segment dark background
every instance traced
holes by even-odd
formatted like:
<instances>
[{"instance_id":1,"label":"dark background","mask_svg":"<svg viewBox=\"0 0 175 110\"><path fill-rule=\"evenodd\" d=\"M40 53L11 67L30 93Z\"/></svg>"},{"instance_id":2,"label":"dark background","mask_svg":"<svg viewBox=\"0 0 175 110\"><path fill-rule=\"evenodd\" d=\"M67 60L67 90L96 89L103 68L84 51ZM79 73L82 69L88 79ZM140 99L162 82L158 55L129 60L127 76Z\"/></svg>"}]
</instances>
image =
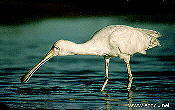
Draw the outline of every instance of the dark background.
<instances>
[{"instance_id":1,"label":"dark background","mask_svg":"<svg viewBox=\"0 0 175 110\"><path fill-rule=\"evenodd\" d=\"M53 17L84 16L96 16L123 15L132 15L132 17L135 21L135 19L143 21L146 20L160 22L174 22L175 20L175 12L174 14L175 6L175 0L114 0L84 0L32 0L1 0L0 3L0 22L1 24L5 24L18 23L27 22L34 19L38 19L48 17Z\"/></svg>"}]
</instances>

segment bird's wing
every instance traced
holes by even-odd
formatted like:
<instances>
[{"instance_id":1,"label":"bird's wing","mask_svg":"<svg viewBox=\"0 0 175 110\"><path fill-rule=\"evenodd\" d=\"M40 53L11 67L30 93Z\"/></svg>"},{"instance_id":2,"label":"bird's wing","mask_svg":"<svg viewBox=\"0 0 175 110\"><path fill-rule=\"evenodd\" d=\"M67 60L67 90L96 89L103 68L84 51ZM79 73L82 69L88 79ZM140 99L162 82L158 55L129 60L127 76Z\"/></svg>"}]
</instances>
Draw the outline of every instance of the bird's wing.
<instances>
[{"instance_id":1,"label":"bird's wing","mask_svg":"<svg viewBox=\"0 0 175 110\"><path fill-rule=\"evenodd\" d=\"M149 39L142 33L137 30L125 29L121 29L123 30L113 32L113 34L111 34L110 39L110 44L112 47L116 47L120 49L121 54L127 54L131 55L138 52L140 53L144 53L145 55L145 50L148 48L149 44Z\"/></svg>"}]
</instances>

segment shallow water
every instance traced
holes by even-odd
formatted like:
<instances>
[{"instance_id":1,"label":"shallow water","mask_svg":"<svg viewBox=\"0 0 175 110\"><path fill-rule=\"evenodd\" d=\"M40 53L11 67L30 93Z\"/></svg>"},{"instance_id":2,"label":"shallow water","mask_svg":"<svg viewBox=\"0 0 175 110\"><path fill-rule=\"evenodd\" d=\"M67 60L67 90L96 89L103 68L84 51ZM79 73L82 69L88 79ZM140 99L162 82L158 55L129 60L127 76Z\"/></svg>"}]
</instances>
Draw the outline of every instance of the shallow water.
<instances>
[{"instance_id":1,"label":"shallow water","mask_svg":"<svg viewBox=\"0 0 175 110\"><path fill-rule=\"evenodd\" d=\"M118 17L113 16L109 17L87 17L65 18L56 18L39 20L27 24L0 26L0 99L1 105L5 105L11 108L26 109L34 109L38 108L43 109L101 109L99 110L108 109L124 109L122 110L131 109L171 109L175 108L175 78L174 74L175 68L175 36L175 25L173 24L146 22L134 22L126 20L125 17ZM103 57L95 56L72 56L56 57L52 59L40 68L27 83L20 83L20 78L26 73L45 56L54 42L61 39L70 40L77 43L85 42L87 40L92 36L95 31L107 25L112 25L119 24L156 30L162 34L161 40L161 46L147 51L147 55L135 54L137 55L132 56L131 62L131 66L134 78L132 91L128 92L127 89L127 71L124 62L118 58L111 59L110 68L110 78L107 87L105 88L105 92L101 93L100 90L104 81L104 61ZM128 107L128 104L139 104L132 107Z\"/></svg>"}]
</instances>

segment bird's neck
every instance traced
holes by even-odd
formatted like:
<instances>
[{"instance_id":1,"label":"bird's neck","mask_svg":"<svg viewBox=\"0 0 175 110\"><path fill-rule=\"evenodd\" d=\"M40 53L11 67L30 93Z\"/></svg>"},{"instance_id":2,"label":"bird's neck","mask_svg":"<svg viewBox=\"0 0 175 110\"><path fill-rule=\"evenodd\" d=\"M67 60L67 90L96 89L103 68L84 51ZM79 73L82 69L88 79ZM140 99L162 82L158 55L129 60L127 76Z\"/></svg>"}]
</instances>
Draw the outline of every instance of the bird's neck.
<instances>
[{"instance_id":1,"label":"bird's neck","mask_svg":"<svg viewBox=\"0 0 175 110\"><path fill-rule=\"evenodd\" d=\"M106 51L103 46L104 45L101 45L97 42L88 41L88 42L81 44L75 44L75 42L73 46L71 46L71 50L70 50L72 54L77 55L96 55L101 56L105 55Z\"/></svg>"}]
</instances>

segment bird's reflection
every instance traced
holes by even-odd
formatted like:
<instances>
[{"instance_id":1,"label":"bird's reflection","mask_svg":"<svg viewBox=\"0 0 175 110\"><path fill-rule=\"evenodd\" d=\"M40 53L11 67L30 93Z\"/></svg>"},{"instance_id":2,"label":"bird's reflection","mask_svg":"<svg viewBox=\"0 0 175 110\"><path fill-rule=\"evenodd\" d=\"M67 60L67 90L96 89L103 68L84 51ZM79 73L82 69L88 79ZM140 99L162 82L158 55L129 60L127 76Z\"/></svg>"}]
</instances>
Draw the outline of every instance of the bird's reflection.
<instances>
[{"instance_id":1,"label":"bird's reflection","mask_svg":"<svg viewBox=\"0 0 175 110\"><path fill-rule=\"evenodd\" d=\"M133 108L129 105L132 105L132 92L133 94L132 90L129 90L128 93L128 110L133 110Z\"/></svg>"},{"instance_id":2,"label":"bird's reflection","mask_svg":"<svg viewBox=\"0 0 175 110\"><path fill-rule=\"evenodd\" d=\"M105 100L105 110L111 110L112 108L111 107L111 103L115 101L122 101L119 99L113 99L111 95L110 94L110 93L104 91L103 90L102 95L105 95L104 102ZM132 110L134 109L130 106L128 105L132 105L132 97L133 99L132 94L133 94L132 90L129 90L127 96L127 100L128 100L127 104L123 104L122 106L128 106L128 110ZM115 104L118 106L121 106L117 104Z\"/></svg>"},{"instance_id":3,"label":"bird's reflection","mask_svg":"<svg viewBox=\"0 0 175 110\"><path fill-rule=\"evenodd\" d=\"M105 102L105 110L110 110L110 106L111 106L110 102L112 101L110 94L108 94L108 93L103 91L102 94L105 95L105 100L104 98Z\"/></svg>"}]
</instances>

